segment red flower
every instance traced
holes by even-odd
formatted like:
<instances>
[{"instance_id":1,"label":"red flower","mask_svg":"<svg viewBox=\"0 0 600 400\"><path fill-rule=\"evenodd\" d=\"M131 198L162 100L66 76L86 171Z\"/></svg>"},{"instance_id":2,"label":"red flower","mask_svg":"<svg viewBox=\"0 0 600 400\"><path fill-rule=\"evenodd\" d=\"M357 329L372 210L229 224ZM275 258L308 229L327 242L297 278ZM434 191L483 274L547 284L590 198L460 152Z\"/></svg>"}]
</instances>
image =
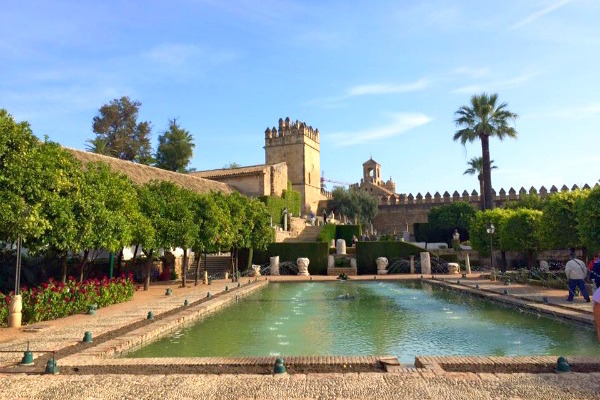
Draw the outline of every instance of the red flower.
<instances>
[{"instance_id":1,"label":"red flower","mask_svg":"<svg viewBox=\"0 0 600 400\"><path fill-rule=\"evenodd\" d=\"M44 282L43 281L42 286L45 290L46 289L48 288L48 284Z\"/></svg>"}]
</instances>

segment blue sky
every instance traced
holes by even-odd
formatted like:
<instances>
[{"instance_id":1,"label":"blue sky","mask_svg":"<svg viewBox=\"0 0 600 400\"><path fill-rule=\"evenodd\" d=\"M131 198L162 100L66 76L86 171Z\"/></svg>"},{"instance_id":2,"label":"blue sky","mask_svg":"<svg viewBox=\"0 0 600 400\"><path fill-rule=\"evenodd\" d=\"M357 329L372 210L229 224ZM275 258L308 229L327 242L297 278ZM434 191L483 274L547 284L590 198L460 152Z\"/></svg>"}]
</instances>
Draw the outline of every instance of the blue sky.
<instances>
[{"instance_id":1,"label":"blue sky","mask_svg":"<svg viewBox=\"0 0 600 400\"><path fill-rule=\"evenodd\" d=\"M399 193L458 191L479 189L476 177L463 176L467 160L481 154L479 142L465 147L452 141L454 112L475 93L496 91L517 115L518 140L491 141L491 154L498 168L491 178L495 189L595 183L600 177L600 2L593 0L427 1L422 4L412 1L195 1L6 2L0 14L0 105L20 120L28 120L39 137L45 136L66 146L83 149L87 139L93 138L92 120L100 106L117 97L129 96L142 102L140 118L153 122L153 143L172 117L195 136L196 149L191 166L200 169L219 168L230 162L248 165L264 163L264 130L283 117L304 121L321 131L321 167L328 179L355 183L361 178L362 164L371 156L381 164L384 178L393 177Z\"/></svg>"}]
</instances>

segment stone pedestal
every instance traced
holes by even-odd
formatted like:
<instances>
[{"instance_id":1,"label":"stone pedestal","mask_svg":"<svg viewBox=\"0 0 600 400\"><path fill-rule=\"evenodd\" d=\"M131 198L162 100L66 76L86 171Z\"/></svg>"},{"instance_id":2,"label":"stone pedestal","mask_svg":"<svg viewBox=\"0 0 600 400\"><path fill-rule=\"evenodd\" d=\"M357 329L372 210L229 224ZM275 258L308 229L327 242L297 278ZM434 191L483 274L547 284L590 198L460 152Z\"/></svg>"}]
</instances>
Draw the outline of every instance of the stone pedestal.
<instances>
[{"instance_id":1,"label":"stone pedestal","mask_svg":"<svg viewBox=\"0 0 600 400\"><path fill-rule=\"evenodd\" d=\"M355 270L357 270L357 262L356 258L351 258L350 261L350 267Z\"/></svg>"},{"instance_id":2,"label":"stone pedestal","mask_svg":"<svg viewBox=\"0 0 600 400\"><path fill-rule=\"evenodd\" d=\"M333 255L329 255L328 258L328 268L334 268L335 266L335 257Z\"/></svg>"},{"instance_id":3,"label":"stone pedestal","mask_svg":"<svg viewBox=\"0 0 600 400\"><path fill-rule=\"evenodd\" d=\"M388 273L387 268L387 267L389 263L387 258L383 257L380 257L376 259L377 269L377 274L380 275L384 275Z\"/></svg>"},{"instance_id":4,"label":"stone pedestal","mask_svg":"<svg viewBox=\"0 0 600 400\"><path fill-rule=\"evenodd\" d=\"M11 300L9 305L8 326L11 327L20 327L22 323L22 295L15 295Z\"/></svg>"},{"instance_id":5,"label":"stone pedestal","mask_svg":"<svg viewBox=\"0 0 600 400\"><path fill-rule=\"evenodd\" d=\"M279 256L272 256L274 257L270 257L270 275L275 276L276 276L280 275L279 266Z\"/></svg>"},{"instance_id":6,"label":"stone pedestal","mask_svg":"<svg viewBox=\"0 0 600 400\"><path fill-rule=\"evenodd\" d=\"M307 258L298 258L297 261L298 270L298 274L296 275L303 276L309 276L308 268L309 264L309 259Z\"/></svg>"},{"instance_id":7,"label":"stone pedestal","mask_svg":"<svg viewBox=\"0 0 600 400\"><path fill-rule=\"evenodd\" d=\"M336 246L336 244L335 239L331 239L330 242L330 248L335 248Z\"/></svg>"},{"instance_id":8,"label":"stone pedestal","mask_svg":"<svg viewBox=\"0 0 600 400\"><path fill-rule=\"evenodd\" d=\"M465 253L465 262L466 274L471 274L471 269L469 253L467 253L469 252Z\"/></svg>"},{"instance_id":9,"label":"stone pedestal","mask_svg":"<svg viewBox=\"0 0 600 400\"><path fill-rule=\"evenodd\" d=\"M460 274L460 265L457 263L448 263L448 273L451 274Z\"/></svg>"},{"instance_id":10,"label":"stone pedestal","mask_svg":"<svg viewBox=\"0 0 600 400\"><path fill-rule=\"evenodd\" d=\"M410 258L410 273L413 274L415 273L415 266L414 259L414 255L411 255Z\"/></svg>"},{"instance_id":11,"label":"stone pedestal","mask_svg":"<svg viewBox=\"0 0 600 400\"><path fill-rule=\"evenodd\" d=\"M341 255L346 255L346 243L344 239L338 239L336 242L336 254Z\"/></svg>"},{"instance_id":12,"label":"stone pedestal","mask_svg":"<svg viewBox=\"0 0 600 400\"><path fill-rule=\"evenodd\" d=\"M430 253L428 252L422 252L420 253L421 267L421 274L427 275L431 274L431 266Z\"/></svg>"}]
</instances>

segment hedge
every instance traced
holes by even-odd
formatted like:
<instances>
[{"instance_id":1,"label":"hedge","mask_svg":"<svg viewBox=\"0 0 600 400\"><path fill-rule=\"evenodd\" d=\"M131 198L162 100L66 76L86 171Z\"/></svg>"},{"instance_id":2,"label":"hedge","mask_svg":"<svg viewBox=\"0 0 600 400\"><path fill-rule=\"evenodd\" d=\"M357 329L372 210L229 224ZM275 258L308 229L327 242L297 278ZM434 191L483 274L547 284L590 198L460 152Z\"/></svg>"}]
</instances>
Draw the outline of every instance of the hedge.
<instances>
[{"instance_id":1,"label":"hedge","mask_svg":"<svg viewBox=\"0 0 600 400\"><path fill-rule=\"evenodd\" d=\"M325 224L327 225L323 226L317 238L317 241L320 242L330 243L331 240L336 238L336 229L337 225L331 224Z\"/></svg>"},{"instance_id":2,"label":"hedge","mask_svg":"<svg viewBox=\"0 0 600 400\"><path fill-rule=\"evenodd\" d=\"M301 211L301 196L299 192L292 190L290 185L288 185L288 190L284 190L281 197L275 196L260 196L259 200L265 204L274 224L282 225L282 214L284 209L287 208L290 213L295 216L299 216Z\"/></svg>"},{"instance_id":3,"label":"hedge","mask_svg":"<svg viewBox=\"0 0 600 400\"><path fill-rule=\"evenodd\" d=\"M328 249L328 243L324 242L316 242L298 243L293 242L289 243L271 243L266 251L254 251L253 264L264 264L268 263L271 256L280 256L280 262L289 261L296 263L297 258L304 257L310 259L309 268L310 274L317 275L326 275L327 271Z\"/></svg>"},{"instance_id":4,"label":"hedge","mask_svg":"<svg viewBox=\"0 0 600 400\"><path fill-rule=\"evenodd\" d=\"M426 251L421 248L405 242L368 242L370 241L362 242L363 241L357 243L357 257L358 274L376 274L377 270L376 266L375 259L379 257L385 257L389 259L405 258L408 259L412 254L418 258L421 252Z\"/></svg>"},{"instance_id":5,"label":"hedge","mask_svg":"<svg viewBox=\"0 0 600 400\"><path fill-rule=\"evenodd\" d=\"M347 246L352 246L353 240L352 242L353 236L360 237L362 232L360 225L337 225L336 230L336 234L335 232L336 239L344 239Z\"/></svg>"}]
</instances>

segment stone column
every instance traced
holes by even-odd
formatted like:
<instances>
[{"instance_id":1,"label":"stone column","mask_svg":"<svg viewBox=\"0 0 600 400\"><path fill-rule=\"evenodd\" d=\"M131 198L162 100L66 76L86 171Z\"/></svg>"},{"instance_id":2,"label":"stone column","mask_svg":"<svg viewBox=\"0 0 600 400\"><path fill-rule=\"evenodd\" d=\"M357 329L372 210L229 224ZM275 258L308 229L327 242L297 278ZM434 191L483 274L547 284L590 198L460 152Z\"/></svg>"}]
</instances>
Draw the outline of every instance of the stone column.
<instances>
[{"instance_id":1,"label":"stone column","mask_svg":"<svg viewBox=\"0 0 600 400\"><path fill-rule=\"evenodd\" d=\"M276 276L280 275L279 266L279 256L272 256L274 257L270 257L270 275Z\"/></svg>"},{"instance_id":2,"label":"stone column","mask_svg":"<svg viewBox=\"0 0 600 400\"><path fill-rule=\"evenodd\" d=\"M351 258L350 260L350 264L351 268L358 270L357 269L357 262L356 258Z\"/></svg>"},{"instance_id":3,"label":"stone column","mask_svg":"<svg viewBox=\"0 0 600 400\"><path fill-rule=\"evenodd\" d=\"M303 276L309 276L308 268L309 264L309 259L307 258L298 258L297 261L298 270L298 274L296 275Z\"/></svg>"},{"instance_id":4,"label":"stone column","mask_svg":"<svg viewBox=\"0 0 600 400\"><path fill-rule=\"evenodd\" d=\"M346 243L344 239L338 239L336 243L336 254L341 255L346 255Z\"/></svg>"},{"instance_id":5,"label":"stone column","mask_svg":"<svg viewBox=\"0 0 600 400\"><path fill-rule=\"evenodd\" d=\"M471 269L469 253L467 251L465 254L465 262L466 274L471 274Z\"/></svg>"},{"instance_id":6,"label":"stone column","mask_svg":"<svg viewBox=\"0 0 600 400\"><path fill-rule=\"evenodd\" d=\"M332 248L335 248L336 246L336 244L335 239L331 239L330 242L330 246L328 247Z\"/></svg>"},{"instance_id":7,"label":"stone column","mask_svg":"<svg viewBox=\"0 0 600 400\"><path fill-rule=\"evenodd\" d=\"M283 230L286 231L288 230L288 215L286 214L284 214L283 219Z\"/></svg>"},{"instance_id":8,"label":"stone column","mask_svg":"<svg viewBox=\"0 0 600 400\"><path fill-rule=\"evenodd\" d=\"M422 252L420 253L421 267L421 274L431 274L431 266L430 253L428 252Z\"/></svg>"},{"instance_id":9,"label":"stone column","mask_svg":"<svg viewBox=\"0 0 600 400\"><path fill-rule=\"evenodd\" d=\"M415 273L415 266L414 259L414 255L411 255L410 258L410 273L413 274Z\"/></svg>"},{"instance_id":10,"label":"stone column","mask_svg":"<svg viewBox=\"0 0 600 400\"><path fill-rule=\"evenodd\" d=\"M333 255L329 255L328 258L328 268L334 268L335 266L335 257Z\"/></svg>"},{"instance_id":11,"label":"stone column","mask_svg":"<svg viewBox=\"0 0 600 400\"><path fill-rule=\"evenodd\" d=\"M11 300L9 305L8 326L11 327L20 327L22 323L22 295L15 295Z\"/></svg>"},{"instance_id":12,"label":"stone column","mask_svg":"<svg viewBox=\"0 0 600 400\"><path fill-rule=\"evenodd\" d=\"M384 275L388 273L387 268L387 267L389 263L387 258L383 257L379 257L376 259L377 269L377 274L380 275Z\"/></svg>"}]
</instances>

